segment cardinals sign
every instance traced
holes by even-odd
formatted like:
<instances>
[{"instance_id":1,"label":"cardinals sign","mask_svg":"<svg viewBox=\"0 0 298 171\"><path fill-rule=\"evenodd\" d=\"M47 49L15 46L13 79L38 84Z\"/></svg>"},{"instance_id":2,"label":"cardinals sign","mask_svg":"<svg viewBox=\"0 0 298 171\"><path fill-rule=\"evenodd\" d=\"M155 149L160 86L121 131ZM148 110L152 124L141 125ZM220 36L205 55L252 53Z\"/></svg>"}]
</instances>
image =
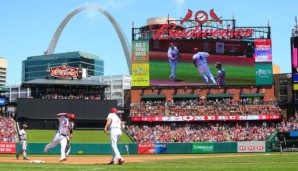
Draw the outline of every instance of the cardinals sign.
<instances>
[{"instance_id":1,"label":"cardinals sign","mask_svg":"<svg viewBox=\"0 0 298 171\"><path fill-rule=\"evenodd\" d=\"M217 15L214 11L215 10L211 9L208 16L208 13L202 10L196 12L194 16L194 20L191 20L193 13L190 9L184 17L180 22L181 27L185 22L189 22L194 23L196 24L195 28L189 28L191 29L186 28L181 30L177 28L177 24L175 23L163 24L162 25L158 24L154 24L149 26L149 29L154 32L153 39L156 40L164 40L172 38L184 38L188 39L199 38L205 38L210 37L217 38L221 37L222 38L226 38L237 37L235 38L244 37L250 37L253 35L254 31L253 29L233 29L235 28L230 29L230 25L228 24L226 29L219 28L213 29L202 29L203 24L207 25L213 22L217 22L222 25L222 20ZM210 16L211 18L208 17Z\"/></svg>"}]
</instances>

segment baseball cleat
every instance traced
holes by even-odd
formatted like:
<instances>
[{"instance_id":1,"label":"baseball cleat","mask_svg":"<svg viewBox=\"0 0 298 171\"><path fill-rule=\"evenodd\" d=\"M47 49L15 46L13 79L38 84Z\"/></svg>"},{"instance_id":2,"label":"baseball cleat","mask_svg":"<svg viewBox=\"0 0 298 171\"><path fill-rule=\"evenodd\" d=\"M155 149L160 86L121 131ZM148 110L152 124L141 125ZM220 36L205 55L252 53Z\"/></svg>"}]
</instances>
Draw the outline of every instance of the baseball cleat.
<instances>
[{"instance_id":1,"label":"baseball cleat","mask_svg":"<svg viewBox=\"0 0 298 171\"><path fill-rule=\"evenodd\" d=\"M107 164L110 165L112 165L116 162L112 161L111 161Z\"/></svg>"},{"instance_id":2,"label":"baseball cleat","mask_svg":"<svg viewBox=\"0 0 298 171\"><path fill-rule=\"evenodd\" d=\"M62 158L58 161L62 162L67 160L66 156L65 158Z\"/></svg>"},{"instance_id":3,"label":"baseball cleat","mask_svg":"<svg viewBox=\"0 0 298 171\"><path fill-rule=\"evenodd\" d=\"M16 158L17 159L19 159L19 155L17 153Z\"/></svg>"},{"instance_id":4,"label":"baseball cleat","mask_svg":"<svg viewBox=\"0 0 298 171\"><path fill-rule=\"evenodd\" d=\"M120 165L124 163L124 160L123 159L119 159L118 162L119 166Z\"/></svg>"},{"instance_id":5,"label":"baseball cleat","mask_svg":"<svg viewBox=\"0 0 298 171\"><path fill-rule=\"evenodd\" d=\"M26 157L23 157L23 160L30 160Z\"/></svg>"}]
</instances>

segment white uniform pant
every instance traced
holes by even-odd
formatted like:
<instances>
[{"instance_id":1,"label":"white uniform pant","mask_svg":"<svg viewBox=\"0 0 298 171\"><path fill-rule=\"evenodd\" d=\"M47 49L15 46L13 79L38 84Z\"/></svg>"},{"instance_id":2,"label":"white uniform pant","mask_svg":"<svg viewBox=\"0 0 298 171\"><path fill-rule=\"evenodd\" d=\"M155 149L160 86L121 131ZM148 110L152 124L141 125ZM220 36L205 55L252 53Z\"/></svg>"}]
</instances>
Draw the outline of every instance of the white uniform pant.
<instances>
[{"instance_id":1,"label":"white uniform pant","mask_svg":"<svg viewBox=\"0 0 298 171\"><path fill-rule=\"evenodd\" d=\"M121 155L117 146L118 144L118 142L122 134L122 133L121 129L117 129L115 128L116 129L111 129L110 136L110 140L112 151L112 161L115 161L116 159L120 159L122 158Z\"/></svg>"},{"instance_id":2,"label":"white uniform pant","mask_svg":"<svg viewBox=\"0 0 298 171\"><path fill-rule=\"evenodd\" d=\"M67 143L67 136L61 135L61 134L57 132L52 142L52 143L47 144L46 148L50 149L53 148L60 142L61 146L61 154L60 159L62 159L66 157L65 151Z\"/></svg>"},{"instance_id":3,"label":"white uniform pant","mask_svg":"<svg viewBox=\"0 0 298 171\"><path fill-rule=\"evenodd\" d=\"M22 149L21 150L24 158L25 156L26 158L26 154L27 144L26 140L22 140L20 141L21 147Z\"/></svg>"},{"instance_id":4,"label":"white uniform pant","mask_svg":"<svg viewBox=\"0 0 298 171\"><path fill-rule=\"evenodd\" d=\"M202 64L198 66L198 70L201 76L207 85L208 81L209 83L208 77L212 82L214 84L216 84L216 82L213 76L210 71L210 69L207 63L203 64Z\"/></svg>"}]
</instances>

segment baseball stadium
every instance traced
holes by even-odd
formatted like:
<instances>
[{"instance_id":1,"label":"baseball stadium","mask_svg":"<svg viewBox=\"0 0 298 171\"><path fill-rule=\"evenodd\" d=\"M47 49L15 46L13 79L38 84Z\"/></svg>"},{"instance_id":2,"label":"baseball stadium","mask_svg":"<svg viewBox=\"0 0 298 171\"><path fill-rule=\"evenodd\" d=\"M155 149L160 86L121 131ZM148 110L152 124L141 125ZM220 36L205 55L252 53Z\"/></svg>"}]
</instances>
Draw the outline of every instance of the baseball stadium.
<instances>
[{"instance_id":1,"label":"baseball stadium","mask_svg":"<svg viewBox=\"0 0 298 171\"><path fill-rule=\"evenodd\" d=\"M56 54L52 53L31 57L23 61L25 78L21 86L30 90L30 96L25 98L19 97L15 103L16 114L4 111L0 117L1 132L0 139L0 169L19 171L62 170L80 171L85 170L117 170L126 171L141 170L145 171L160 170L164 171L185 170L247 171L254 170L270 171L279 170L298 170L298 143L297 112L283 112L275 98L275 88L273 80L271 26L249 27L236 26L236 19L220 19L212 9L209 20L202 19L204 15L209 15L204 11L198 11L192 20L188 15L179 20L172 18L150 18L144 26L132 28L132 46L130 59L132 80L130 91L126 94L124 107L118 105L117 100L106 98L105 91L115 85L86 78L86 71L101 60L81 53ZM4 95L7 89L0 89L3 109L8 107L8 98ZM40 73L36 79L29 72L38 60L44 62L36 64ZM113 124L113 118L121 118L120 128ZM114 137L113 129L118 129L123 133ZM171 46L175 46L177 54L171 52ZM60 136L59 142L53 145L57 135ZM93 67L93 74L102 72ZM63 60L59 61L59 56L63 56ZM203 61L202 54L207 54ZM225 81L218 82L219 77ZM175 59L175 65L170 61ZM70 127L69 122L75 123ZM67 60L73 61L65 64ZM111 160L112 155L116 157ZM196 54L199 58L195 59ZM51 148L47 148L51 144Z\"/></svg>"}]
</instances>

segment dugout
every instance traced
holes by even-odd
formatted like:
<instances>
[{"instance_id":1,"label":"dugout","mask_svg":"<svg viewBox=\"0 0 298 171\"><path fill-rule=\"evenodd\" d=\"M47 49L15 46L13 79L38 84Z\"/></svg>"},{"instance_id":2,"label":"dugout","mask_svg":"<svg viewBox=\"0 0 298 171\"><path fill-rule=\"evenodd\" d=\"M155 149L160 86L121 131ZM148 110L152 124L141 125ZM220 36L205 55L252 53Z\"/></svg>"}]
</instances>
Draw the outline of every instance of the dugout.
<instances>
[{"instance_id":1,"label":"dugout","mask_svg":"<svg viewBox=\"0 0 298 171\"><path fill-rule=\"evenodd\" d=\"M105 100L104 93L105 95L105 88L109 87L109 85L105 83L101 83L90 80L65 79L61 80L38 79L25 82L20 86L31 89L31 98L18 98L17 103L17 113L16 117L17 121L22 123L27 122L31 129L57 129L58 121L55 114L64 112L69 113L73 113L76 115L75 126L76 129L99 129L103 128L111 107L117 107L117 100Z\"/></svg>"}]
</instances>

